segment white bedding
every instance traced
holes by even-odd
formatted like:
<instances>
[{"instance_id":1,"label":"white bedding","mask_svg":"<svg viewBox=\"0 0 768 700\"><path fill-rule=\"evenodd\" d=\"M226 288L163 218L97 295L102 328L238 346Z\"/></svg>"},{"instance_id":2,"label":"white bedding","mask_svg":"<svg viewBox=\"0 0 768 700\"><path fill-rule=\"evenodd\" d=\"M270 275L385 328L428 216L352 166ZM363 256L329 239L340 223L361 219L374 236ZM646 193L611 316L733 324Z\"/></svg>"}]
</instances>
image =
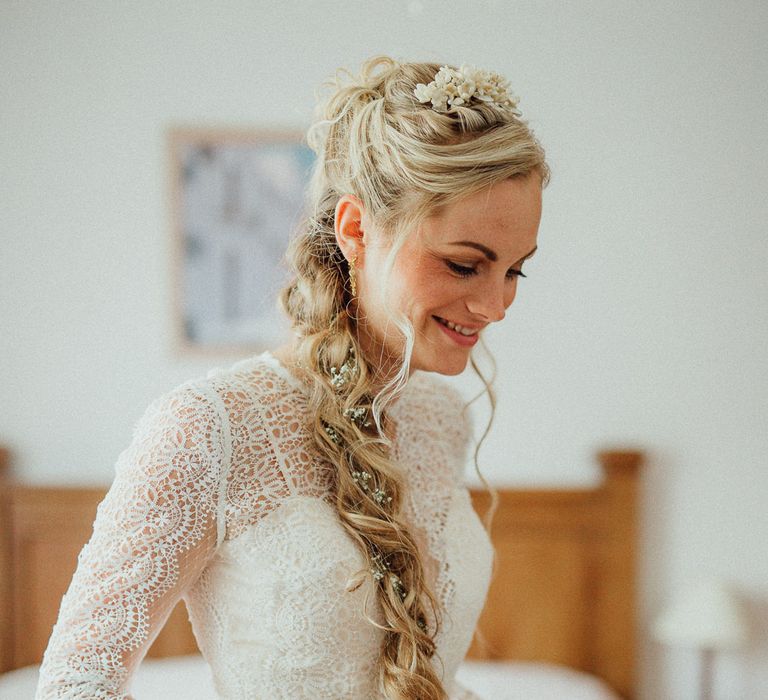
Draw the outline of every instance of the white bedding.
<instances>
[{"instance_id":1,"label":"white bedding","mask_svg":"<svg viewBox=\"0 0 768 700\"><path fill-rule=\"evenodd\" d=\"M457 680L485 700L580 700L621 700L602 680L594 676L567 667L546 663L522 662L480 662L467 660L461 664L457 672Z\"/></svg>"},{"instance_id":2,"label":"white bedding","mask_svg":"<svg viewBox=\"0 0 768 700\"><path fill-rule=\"evenodd\" d=\"M457 677L465 686L486 700L606 700L620 700L604 683L595 677L565 667L541 663L517 662L487 662L465 661L458 670ZM136 700L165 700L171 696L190 700L211 700L215 695L209 668L200 655L161 659L145 659L139 667L133 683L132 692ZM28 700L33 697L38 673L38 666L30 666L0 675L0 700Z\"/></svg>"}]
</instances>

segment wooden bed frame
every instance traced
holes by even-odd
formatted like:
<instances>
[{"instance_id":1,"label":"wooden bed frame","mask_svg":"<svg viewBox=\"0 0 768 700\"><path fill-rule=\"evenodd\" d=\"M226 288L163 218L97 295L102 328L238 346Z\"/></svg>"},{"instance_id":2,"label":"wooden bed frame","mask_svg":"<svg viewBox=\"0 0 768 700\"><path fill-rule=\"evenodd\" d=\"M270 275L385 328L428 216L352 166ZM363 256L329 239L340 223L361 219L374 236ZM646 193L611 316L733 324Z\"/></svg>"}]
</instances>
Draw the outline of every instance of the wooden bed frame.
<instances>
[{"instance_id":1,"label":"wooden bed frame","mask_svg":"<svg viewBox=\"0 0 768 700\"><path fill-rule=\"evenodd\" d=\"M635 700L637 491L642 452L612 451L597 454L604 473L603 483L595 489L499 489L500 500L491 531L497 558L492 585L467 658L471 659L544 661L566 665L602 678L626 700ZM10 453L0 448L0 672L39 663L83 544L89 539L97 505L105 495L105 488L40 487L13 483L6 477ZM179 603L147 655L161 657L198 652L183 602ZM489 493L471 490L473 503L481 518L490 503Z\"/></svg>"}]
</instances>

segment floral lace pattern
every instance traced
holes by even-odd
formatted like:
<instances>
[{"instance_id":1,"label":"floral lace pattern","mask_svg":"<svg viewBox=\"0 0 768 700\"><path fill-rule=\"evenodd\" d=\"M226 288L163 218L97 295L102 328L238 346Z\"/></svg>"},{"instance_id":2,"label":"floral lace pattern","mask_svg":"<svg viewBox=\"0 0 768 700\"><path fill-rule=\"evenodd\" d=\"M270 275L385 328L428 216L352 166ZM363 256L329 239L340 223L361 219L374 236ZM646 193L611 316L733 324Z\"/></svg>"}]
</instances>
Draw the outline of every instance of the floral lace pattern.
<instances>
[{"instance_id":1,"label":"floral lace pattern","mask_svg":"<svg viewBox=\"0 0 768 700\"><path fill-rule=\"evenodd\" d=\"M349 576L364 565L361 553L338 521L331 491L333 466L323 462L312 446L304 389L272 355L264 353L183 384L153 402L136 425L130 446L118 456L113 483L98 509L92 536L79 555L77 569L62 603L42 664L36 698L102 698L130 700L130 679L180 597L185 600L198 644L212 670L219 698L274 698L383 699L374 676L383 633L363 617L362 608L377 623L384 620L369 581L352 593L345 590ZM404 511L423 553L428 576L443 609L444 625L437 637L435 662L452 700L476 700L476 696L456 683L453 675L466 652L487 591L493 549L461 483L468 432L459 397L444 382L417 371L390 412L398 427L394 453L407 478Z\"/></svg>"}]
</instances>

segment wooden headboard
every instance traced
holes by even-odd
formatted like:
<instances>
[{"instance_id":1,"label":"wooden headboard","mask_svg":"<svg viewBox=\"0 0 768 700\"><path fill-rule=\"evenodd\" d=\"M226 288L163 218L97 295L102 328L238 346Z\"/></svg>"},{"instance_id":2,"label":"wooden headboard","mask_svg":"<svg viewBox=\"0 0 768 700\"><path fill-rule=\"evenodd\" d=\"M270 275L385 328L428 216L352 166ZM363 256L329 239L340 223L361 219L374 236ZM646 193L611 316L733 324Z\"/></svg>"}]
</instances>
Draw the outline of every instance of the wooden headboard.
<instances>
[{"instance_id":1,"label":"wooden headboard","mask_svg":"<svg viewBox=\"0 0 768 700\"><path fill-rule=\"evenodd\" d=\"M474 659L547 661L566 665L601 677L627 700L636 698L635 608L636 592L637 490L642 453L634 451L610 451L597 454L604 473L603 483L595 489L499 489L499 506L494 518L491 535L496 551L496 564L489 594L468 657ZM11 483L7 476L9 453L0 447L0 672L40 662L58 612L59 604L74 571L80 549L90 536L97 505L105 495L105 488L42 487ZM157 657L194 653L197 649L184 604L180 602L147 655ZM481 518L490 503L490 495L483 491L471 491L473 503Z\"/></svg>"}]
</instances>

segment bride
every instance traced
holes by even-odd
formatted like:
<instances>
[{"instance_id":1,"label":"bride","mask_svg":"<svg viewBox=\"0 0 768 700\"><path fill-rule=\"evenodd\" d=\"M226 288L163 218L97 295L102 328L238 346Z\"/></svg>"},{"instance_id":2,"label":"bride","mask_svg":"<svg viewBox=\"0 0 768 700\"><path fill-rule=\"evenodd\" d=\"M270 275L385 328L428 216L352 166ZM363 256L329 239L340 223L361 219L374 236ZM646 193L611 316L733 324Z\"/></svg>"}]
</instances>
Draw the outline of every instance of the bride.
<instances>
[{"instance_id":1,"label":"bride","mask_svg":"<svg viewBox=\"0 0 768 700\"><path fill-rule=\"evenodd\" d=\"M541 146L522 118L505 79L493 72L376 57L365 62L358 76L338 73L306 136L317 157L309 192L309 214L287 255L295 276L280 298L295 330L293 342L182 384L153 401L135 427L132 443L118 456L114 481L98 510L91 538L83 549L44 656L36 698L129 698L132 676L179 599L185 600L196 638L221 698L452 700L476 698L453 677L470 644L490 579L494 551L461 483L470 431L459 395L437 376L461 374L488 324L501 321L515 296L524 263L536 250L542 191L549 175Z\"/></svg>"}]
</instances>

